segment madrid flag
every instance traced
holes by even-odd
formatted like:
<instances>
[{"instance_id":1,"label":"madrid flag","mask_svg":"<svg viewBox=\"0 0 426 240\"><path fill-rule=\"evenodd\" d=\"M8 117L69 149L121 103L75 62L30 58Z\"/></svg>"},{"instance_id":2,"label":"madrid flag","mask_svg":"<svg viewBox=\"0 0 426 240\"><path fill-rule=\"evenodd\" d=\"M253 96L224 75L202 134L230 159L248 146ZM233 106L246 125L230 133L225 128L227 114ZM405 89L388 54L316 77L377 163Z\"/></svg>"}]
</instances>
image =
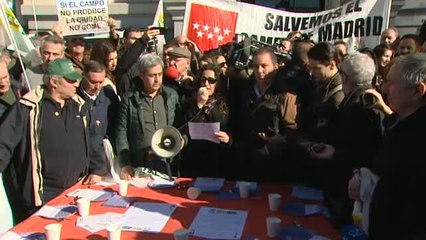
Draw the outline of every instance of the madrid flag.
<instances>
[{"instance_id":1,"label":"madrid flag","mask_svg":"<svg viewBox=\"0 0 426 240\"><path fill-rule=\"evenodd\" d=\"M238 13L209 6L192 3L190 9L189 23L187 29L187 38L196 43L200 50L204 51L216 48L220 46L233 41L238 15Z\"/></svg>"}]
</instances>

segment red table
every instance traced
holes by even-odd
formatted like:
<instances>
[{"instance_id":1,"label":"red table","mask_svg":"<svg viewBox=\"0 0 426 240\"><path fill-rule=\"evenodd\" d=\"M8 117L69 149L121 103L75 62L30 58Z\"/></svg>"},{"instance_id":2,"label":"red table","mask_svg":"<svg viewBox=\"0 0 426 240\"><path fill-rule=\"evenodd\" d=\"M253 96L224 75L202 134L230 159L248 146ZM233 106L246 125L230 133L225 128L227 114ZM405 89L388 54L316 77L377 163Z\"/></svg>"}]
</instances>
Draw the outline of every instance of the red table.
<instances>
[{"instance_id":1,"label":"red table","mask_svg":"<svg viewBox=\"0 0 426 240\"><path fill-rule=\"evenodd\" d=\"M181 189L177 187L166 189L156 190L148 188L137 188L129 185L128 196L132 196L136 197L136 201L149 202L161 202L178 204L179 206L163 229L161 233L157 234L122 231L122 239L133 239L168 240L173 239L173 232L181 227L189 228L200 207L205 206L248 211L248 215L242 238L243 240L250 236L256 237L260 239L272 239L266 236L266 217L273 216L281 218L283 227L297 222L304 227L313 230L320 235L325 236L331 239L339 239L339 233L324 216L320 215L305 217L288 216L281 210L277 212L269 212L267 195L270 193L280 193L282 196L282 205L286 202L299 200L291 198L291 186L287 185L261 184L261 193L254 194L247 199L231 200L219 200L214 193L204 193L196 200L191 200L186 197L186 189ZM76 226L76 220L78 216L74 215L61 221L62 227L61 239L69 240L86 239L106 239L106 229L93 234L83 229ZM57 221L42 218L38 216L32 216L10 230L18 233L33 232L44 232L44 226ZM110 212L124 213L127 209L106 207L101 206L102 202L91 202L90 215L100 214ZM78 188L88 188L89 186L77 184L59 196L48 203L48 205L58 205L71 203L73 198L64 196L65 194ZM227 182L224 187L225 190L232 188L233 183ZM99 190L105 188L100 186L90 186L91 189L95 189ZM191 180L185 179L179 179L180 184ZM117 190L117 186L114 185L110 188ZM202 239L197 237L190 237L190 239Z\"/></svg>"}]
</instances>

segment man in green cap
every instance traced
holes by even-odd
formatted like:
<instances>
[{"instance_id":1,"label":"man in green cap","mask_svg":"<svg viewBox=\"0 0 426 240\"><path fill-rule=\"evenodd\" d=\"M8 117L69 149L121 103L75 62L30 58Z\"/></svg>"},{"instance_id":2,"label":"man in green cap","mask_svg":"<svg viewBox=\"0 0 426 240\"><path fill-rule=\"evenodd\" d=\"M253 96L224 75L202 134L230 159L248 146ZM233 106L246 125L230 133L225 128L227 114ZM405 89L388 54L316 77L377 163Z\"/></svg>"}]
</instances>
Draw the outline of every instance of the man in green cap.
<instances>
[{"instance_id":1,"label":"man in green cap","mask_svg":"<svg viewBox=\"0 0 426 240\"><path fill-rule=\"evenodd\" d=\"M46 73L43 77L44 83L22 97L19 102L11 107L0 126L0 172L4 172L5 188L8 195L16 222L22 221L45 203L56 196L88 175L87 169L89 165L88 154L88 141L85 120L85 112L82 108L84 101L76 93L76 89L82 76L74 70L72 62L67 59L56 59L47 66Z\"/></svg>"}]
</instances>

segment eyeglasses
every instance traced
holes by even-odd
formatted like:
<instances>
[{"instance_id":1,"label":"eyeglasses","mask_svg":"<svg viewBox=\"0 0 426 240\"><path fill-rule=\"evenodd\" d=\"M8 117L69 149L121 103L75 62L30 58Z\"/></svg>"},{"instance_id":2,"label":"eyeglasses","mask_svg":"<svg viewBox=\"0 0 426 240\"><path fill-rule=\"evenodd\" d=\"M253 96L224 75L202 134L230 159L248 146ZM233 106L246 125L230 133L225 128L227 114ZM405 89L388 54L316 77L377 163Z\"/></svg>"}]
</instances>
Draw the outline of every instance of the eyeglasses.
<instances>
[{"instance_id":1,"label":"eyeglasses","mask_svg":"<svg viewBox=\"0 0 426 240\"><path fill-rule=\"evenodd\" d=\"M75 45L84 45L84 39L82 38L73 38L72 40L71 38L71 43L73 43Z\"/></svg>"},{"instance_id":2,"label":"eyeglasses","mask_svg":"<svg viewBox=\"0 0 426 240\"><path fill-rule=\"evenodd\" d=\"M221 67L220 68L226 67L224 66L227 66L226 62L222 62L217 64Z\"/></svg>"},{"instance_id":3,"label":"eyeglasses","mask_svg":"<svg viewBox=\"0 0 426 240\"><path fill-rule=\"evenodd\" d=\"M217 79L211 77L205 78L207 77L201 77L200 79L201 83L208 81L210 85L211 84L215 84L217 81Z\"/></svg>"}]
</instances>

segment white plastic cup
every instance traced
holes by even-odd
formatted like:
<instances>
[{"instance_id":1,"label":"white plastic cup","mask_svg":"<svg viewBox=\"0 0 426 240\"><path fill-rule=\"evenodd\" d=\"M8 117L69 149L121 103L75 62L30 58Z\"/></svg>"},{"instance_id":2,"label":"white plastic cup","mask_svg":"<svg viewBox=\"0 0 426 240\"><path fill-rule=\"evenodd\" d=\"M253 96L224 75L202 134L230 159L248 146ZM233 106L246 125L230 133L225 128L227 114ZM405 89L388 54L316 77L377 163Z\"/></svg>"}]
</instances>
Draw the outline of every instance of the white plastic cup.
<instances>
[{"instance_id":1,"label":"white plastic cup","mask_svg":"<svg viewBox=\"0 0 426 240\"><path fill-rule=\"evenodd\" d=\"M192 199L193 200L197 199L201 194L201 189L196 187L189 187L187 191L187 194L188 198Z\"/></svg>"},{"instance_id":2,"label":"white plastic cup","mask_svg":"<svg viewBox=\"0 0 426 240\"><path fill-rule=\"evenodd\" d=\"M62 225L58 223L53 223L45 226L45 231L46 239L49 240L60 240L61 232Z\"/></svg>"},{"instance_id":3,"label":"white plastic cup","mask_svg":"<svg viewBox=\"0 0 426 240\"><path fill-rule=\"evenodd\" d=\"M106 228L107 232L108 240L120 240L121 238L121 226L118 224L114 224L112 225L111 225Z\"/></svg>"},{"instance_id":4,"label":"white plastic cup","mask_svg":"<svg viewBox=\"0 0 426 240\"><path fill-rule=\"evenodd\" d=\"M186 228L183 228L176 230L173 235L174 235L174 240L188 240L189 238L189 230L185 229Z\"/></svg>"},{"instance_id":5,"label":"white plastic cup","mask_svg":"<svg viewBox=\"0 0 426 240\"><path fill-rule=\"evenodd\" d=\"M126 180L119 180L118 183L118 189L119 195L124 196L128 195L127 194L128 188L128 181Z\"/></svg>"},{"instance_id":6,"label":"white plastic cup","mask_svg":"<svg viewBox=\"0 0 426 240\"><path fill-rule=\"evenodd\" d=\"M273 238L271 237L276 237L279 233L281 221L281 219L276 217L268 217L266 218L267 228L267 236Z\"/></svg>"},{"instance_id":7,"label":"white plastic cup","mask_svg":"<svg viewBox=\"0 0 426 240\"><path fill-rule=\"evenodd\" d=\"M249 197L250 183L246 182L240 182L238 183L240 196L242 198L247 198Z\"/></svg>"},{"instance_id":8,"label":"white plastic cup","mask_svg":"<svg viewBox=\"0 0 426 240\"><path fill-rule=\"evenodd\" d=\"M268 198L269 206L270 211L277 211L279 208L281 200L281 195L276 193L270 193L272 194L268 194Z\"/></svg>"},{"instance_id":9,"label":"white plastic cup","mask_svg":"<svg viewBox=\"0 0 426 240\"><path fill-rule=\"evenodd\" d=\"M90 200L85 198L81 198L77 200L78 212L80 216L85 217L83 216L88 216L90 212Z\"/></svg>"}]
</instances>

